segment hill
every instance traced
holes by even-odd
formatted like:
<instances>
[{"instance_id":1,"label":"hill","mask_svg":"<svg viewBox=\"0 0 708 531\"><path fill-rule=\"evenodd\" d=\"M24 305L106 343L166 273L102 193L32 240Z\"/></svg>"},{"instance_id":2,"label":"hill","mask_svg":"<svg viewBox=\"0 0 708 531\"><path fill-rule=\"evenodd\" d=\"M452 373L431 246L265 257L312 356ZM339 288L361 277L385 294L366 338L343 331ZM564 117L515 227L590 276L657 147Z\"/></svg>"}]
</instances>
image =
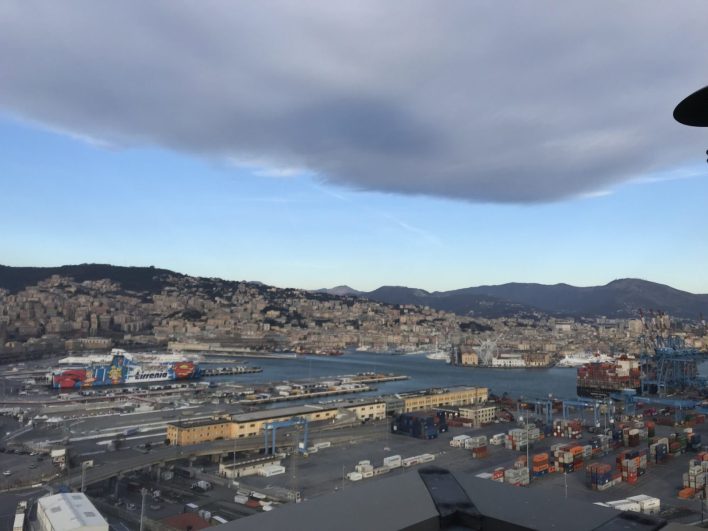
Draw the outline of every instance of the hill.
<instances>
[{"instance_id":1,"label":"hill","mask_svg":"<svg viewBox=\"0 0 708 531\"><path fill-rule=\"evenodd\" d=\"M123 289L131 291L157 293L167 284L166 280L171 276L180 277L185 276L169 270L150 267L127 267L104 264L81 264L79 265L67 265L55 267L14 267L0 265L0 287L12 292L16 292L54 275L72 278L78 282L107 279L120 283Z\"/></svg>"},{"instance_id":2,"label":"hill","mask_svg":"<svg viewBox=\"0 0 708 531\"><path fill-rule=\"evenodd\" d=\"M626 318L637 316L639 308L661 310L673 316L697 320L701 314L708 315L708 295L691 293L660 284L638 279L619 279L602 286L580 287L563 284L548 285L528 283L511 283L500 285L474 287L442 292L430 292L413 288L385 286L360 295L369 299L396 304L420 304L459 314L470 314L491 317L537 311L562 316L601 316Z\"/></svg>"}]
</instances>

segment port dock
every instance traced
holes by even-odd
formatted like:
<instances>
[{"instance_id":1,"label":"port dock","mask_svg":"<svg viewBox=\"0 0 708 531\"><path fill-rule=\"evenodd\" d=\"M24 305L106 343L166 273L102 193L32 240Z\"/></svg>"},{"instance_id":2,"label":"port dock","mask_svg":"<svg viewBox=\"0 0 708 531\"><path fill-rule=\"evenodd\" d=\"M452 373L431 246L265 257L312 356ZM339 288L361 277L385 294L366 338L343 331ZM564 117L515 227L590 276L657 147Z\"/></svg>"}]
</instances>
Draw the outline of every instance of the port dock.
<instances>
[{"instance_id":1,"label":"port dock","mask_svg":"<svg viewBox=\"0 0 708 531\"><path fill-rule=\"evenodd\" d=\"M201 372L201 377L210 377L234 375L254 373L258 373L263 372L263 369L259 367L235 366L231 367L217 367L203 368Z\"/></svg>"}]
</instances>

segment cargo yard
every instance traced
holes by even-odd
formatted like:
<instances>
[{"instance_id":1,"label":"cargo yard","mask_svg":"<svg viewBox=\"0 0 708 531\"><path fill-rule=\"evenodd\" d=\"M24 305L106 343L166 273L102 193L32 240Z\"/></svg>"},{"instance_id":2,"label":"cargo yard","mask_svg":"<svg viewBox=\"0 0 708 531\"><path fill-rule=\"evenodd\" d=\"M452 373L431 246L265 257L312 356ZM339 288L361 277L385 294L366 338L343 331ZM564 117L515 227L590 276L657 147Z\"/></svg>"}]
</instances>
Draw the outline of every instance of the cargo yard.
<instances>
[{"instance_id":1,"label":"cargo yard","mask_svg":"<svg viewBox=\"0 0 708 531\"><path fill-rule=\"evenodd\" d=\"M153 382L56 388L36 377L47 369L25 364L4 379L3 422L0 487L32 502L39 491L83 490L110 523L135 528L146 488L145 518L155 525L189 521L191 525L213 525L310 499L388 476L412 472L431 464L516 488L537 489L559 499L571 498L685 522L698 521L708 464L705 442L708 433L699 400L640 395L642 388L623 388L600 398L519 398L491 396L485 387L433 388L387 394L384 387L374 396L374 385L405 381L406 375L369 371L356 374L268 382L238 383L241 375L259 374L260 369L243 363L212 368L200 359L163 359L158 364L192 363L193 376L182 380L157 374ZM134 377L152 361L113 353L108 366L104 358L91 359L91 367L101 366L106 374L117 366L117 356L138 370L125 373ZM75 370L81 359L62 359L52 374ZM577 378L588 368L581 366Z\"/></svg>"}]
</instances>

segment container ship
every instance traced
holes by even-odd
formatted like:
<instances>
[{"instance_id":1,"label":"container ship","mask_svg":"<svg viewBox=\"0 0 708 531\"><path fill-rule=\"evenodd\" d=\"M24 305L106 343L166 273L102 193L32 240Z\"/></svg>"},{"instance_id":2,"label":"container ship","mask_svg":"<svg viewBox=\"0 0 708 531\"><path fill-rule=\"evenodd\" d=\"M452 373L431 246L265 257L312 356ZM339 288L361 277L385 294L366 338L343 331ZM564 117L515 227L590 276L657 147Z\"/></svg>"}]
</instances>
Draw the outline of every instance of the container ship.
<instances>
[{"instance_id":1,"label":"container ship","mask_svg":"<svg viewBox=\"0 0 708 531\"><path fill-rule=\"evenodd\" d=\"M52 387L56 389L81 389L95 387L158 382L167 381L197 379L202 376L202 371L197 362L189 360L144 363L136 361L132 355L120 349L113 349L105 360L89 360L83 364L72 367L62 367L51 372L50 379Z\"/></svg>"},{"instance_id":2,"label":"container ship","mask_svg":"<svg viewBox=\"0 0 708 531\"><path fill-rule=\"evenodd\" d=\"M577 369L577 395L588 397L605 397L625 389L635 389L639 394L641 390L641 375L639 359L622 356L611 362L595 362L587 363Z\"/></svg>"}]
</instances>

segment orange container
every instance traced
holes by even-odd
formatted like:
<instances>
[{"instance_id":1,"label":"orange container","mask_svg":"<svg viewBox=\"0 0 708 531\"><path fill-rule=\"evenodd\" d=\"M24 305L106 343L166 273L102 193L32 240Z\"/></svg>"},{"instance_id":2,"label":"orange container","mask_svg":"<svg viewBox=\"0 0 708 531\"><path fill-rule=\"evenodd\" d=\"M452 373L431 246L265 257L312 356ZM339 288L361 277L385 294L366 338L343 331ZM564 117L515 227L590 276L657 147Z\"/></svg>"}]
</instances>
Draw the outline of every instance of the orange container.
<instances>
[{"instance_id":1,"label":"orange container","mask_svg":"<svg viewBox=\"0 0 708 531\"><path fill-rule=\"evenodd\" d=\"M690 488L685 488L679 491L678 496L679 498L684 499L690 499L694 497L696 492L697 491L693 488L688 487Z\"/></svg>"}]
</instances>

